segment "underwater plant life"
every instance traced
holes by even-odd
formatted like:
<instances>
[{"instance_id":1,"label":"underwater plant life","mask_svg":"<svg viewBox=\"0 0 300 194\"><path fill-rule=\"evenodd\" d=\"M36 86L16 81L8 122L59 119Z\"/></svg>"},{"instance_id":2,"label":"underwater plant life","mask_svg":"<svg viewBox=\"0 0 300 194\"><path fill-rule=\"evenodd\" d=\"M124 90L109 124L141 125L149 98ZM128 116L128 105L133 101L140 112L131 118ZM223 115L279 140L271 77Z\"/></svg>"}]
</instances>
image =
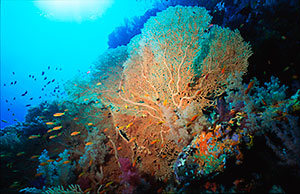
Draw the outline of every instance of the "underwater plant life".
<instances>
[{"instance_id":1,"label":"underwater plant life","mask_svg":"<svg viewBox=\"0 0 300 194\"><path fill-rule=\"evenodd\" d=\"M0 130L0 148L1 192L8 193L109 193L216 193L289 192L297 187L297 182L300 178L300 129L299 125L300 97L299 81L291 77L295 87L281 83L281 79L267 74L253 77L253 68L261 42L251 40L257 25L267 22L262 18L265 9L278 6L274 1L260 1L255 3L247 1L180 1L170 0L165 2L159 1L141 17L126 23L126 33L121 31L123 27L115 31L109 38L123 34L128 34L128 40L109 40L109 48L98 57L87 69L83 69L63 84L55 86L53 92L62 91L55 100L45 100L38 105L30 104L24 121L13 124L1 118L3 124L11 124ZM61 71L59 67L47 65L47 67L29 75L32 82L35 78L44 85L42 92L54 82L61 82L58 78L50 75L51 71ZM28 89L21 89L21 96L32 102L38 98ZM281 41L290 41L288 33L268 31L270 37L279 36ZM23 83L9 80L4 87L16 87ZM296 71L292 65L287 65L282 72ZM300 7L291 0L287 3ZM275 58L266 59L267 65ZM10 76L17 76L18 72L12 72ZM261 37L262 42L268 37ZM10 103L13 98L4 103ZM249 30L247 35L244 28Z\"/></svg>"}]
</instances>

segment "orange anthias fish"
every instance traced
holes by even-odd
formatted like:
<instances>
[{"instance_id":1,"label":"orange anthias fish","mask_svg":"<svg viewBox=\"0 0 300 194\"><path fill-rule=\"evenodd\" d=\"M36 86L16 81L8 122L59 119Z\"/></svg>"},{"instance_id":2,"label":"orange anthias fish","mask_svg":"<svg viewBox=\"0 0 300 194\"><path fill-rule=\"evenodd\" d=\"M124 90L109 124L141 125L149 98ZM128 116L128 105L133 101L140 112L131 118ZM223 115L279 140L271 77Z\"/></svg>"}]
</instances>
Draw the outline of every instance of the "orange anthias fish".
<instances>
[{"instance_id":1,"label":"orange anthias fish","mask_svg":"<svg viewBox=\"0 0 300 194\"><path fill-rule=\"evenodd\" d=\"M57 126L52 129L53 130L58 130L62 128L62 126Z\"/></svg>"},{"instance_id":2,"label":"orange anthias fish","mask_svg":"<svg viewBox=\"0 0 300 194\"><path fill-rule=\"evenodd\" d=\"M56 123L52 122L46 122L46 125L54 125Z\"/></svg>"},{"instance_id":3,"label":"orange anthias fish","mask_svg":"<svg viewBox=\"0 0 300 194\"><path fill-rule=\"evenodd\" d=\"M110 181L112 182L107 183L104 188L105 188L112 184L114 181Z\"/></svg>"},{"instance_id":4,"label":"orange anthias fish","mask_svg":"<svg viewBox=\"0 0 300 194\"><path fill-rule=\"evenodd\" d=\"M249 94L248 93L251 89L253 86L255 81L254 80L250 82L245 92L245 94Z\"/></svg>"},{"instance_id":5,"label":"orange anthias fish","mask_svg":"<svg viewBox=\"0 0 300 194\"><path fill-rule=\"evenodd\" d=\"M150 144L152 145L160 141L159 139L155 139L157 140L153 140Z\"/></svg>"},{"instance_id":6,"label":"orange anthias fish","mask_svg":"<svg viewBox=\"0 0 300 194\"><path fill-rule=\"evenodd\" d=\"M20 156L26 153L24 152L20 152L16 154L16 156Z\"/></svg>"},{"instance_id":7,"label":"orange anthias fish","mask_svg":"<svg viewBox=\"0 0 300 194\"><path fill-rule=\"evenodd\" d=\"M92 188L88 188L84 190L84 193L86 193L92 190Z\"/></svg>"},{"instance_id":8,"label":"orange anthias fish","mask_svg":"<svg viewBox=\"0 0 300 194\"><path fill-rule=\"evenodd\" d=\"M48 162L54 162L54 160L53 159L49 159L49 160L46 161Z\"/></svg>"},{"instance_id":9,"label":"orange anthias fish","mask_svg":"<svg viewBox=\"0 0 300 194\"><path fill-rule=\"evenodd\" d=\"M221 71L222 75L225 71L225 67L223 67Z\"/></svg>"},{"instance_id":10,"label":"orange anthias fish","mask_svg":"<svg viewBox=\"0 0 300 194\"><path fill-rule=\"evenodd\" d=\"M178 143L180 143L182 140L182 138L179 138L177 142Z\"/></svg>"},{"instance_id":11,"label":"orange anthias fish","mask_svg":"<svg viewBox=\"0 0 300 194\"><path fill-rule=\"evenodd\" d=\"M43 173L39 173L35 175L35 177L39 177L39 176L43 175Z\"/></svg>"},{"instance_id":12,"label":"orange anthias fish","mask_svg":"<svg viewBox=\"0 0 300 194\"><path fill-rule=\"evenodd\" d=\"M136 158L133 163L132 166L135 167L137 162L137 158Z\"/></svg>"},{"instance_id":13,"label":"orange anthias fish","mask_svg":"<svg viewBox=\"0 0 300 194\"><path fill-rule=\"evenodd\" d=\"M200 115L196 114L198 115L194 115L191 119L190 122L192 122Z\"/></svg>"},{"instance_id":14,"label":"orange anthias fish","mask_svg":"<svg viewBox=\"0 0 300 194\"><path fill-rule=\"evenodd\" d=\"M49 164L50 163L45 162L38 164L41 166L45 166Z\"/></svg>"},{"instance_id":15,"label":"orange anthias fish","mask_svg":"<svg viewBox=\"0 0 300 194\"><path fill-rule=\"evenodd\" d=\"M76 132L73 132L69 135L74 136L79 135L81 133L78 131L74 131Z\"/></svg>"},{"instance_id":16,"label":"orange anthias fish","mask_svg":"<svg viewBox=\"0 0 300 194\"><path fill-rule=\"evenodd\" d=\"M53 135L49 137L49 139L53 139L53 138L57 137L57 135Z\"/></svg>"},{"instance_id":17,"label":"orange anthias fish","mask_svg":"<svg viewBox=\"0 0 300 194\"><path fill-rule=\"evenodd\" d=\"M62 160L62 158L58 158L56 161L58 162Z\"/></svg>"},{"instance_id":18,"label":"orange anthias fish","mask_svg":"<svg viewBox=\"0 0 300 194\"><path fill-rule=\"evenodd\" d=\"M133 142L136 138L137 137L134 137L130 139L129 142Z\"/></svg>"},{"instance_id":19,"label":"orange anthias fish","mask_svg":"<svg viewBox=\"0 0 300 194\"><path fill-rule=\"evenodd\" d=\"M122 149L122 147L120 145L117 149L118 151Z\"/></svg>"},{"instance_id":20,"label":"orange anthias fish","mask_svg":"<svg viewBox=\"0 0 300 194\"><path fill-rule=\"evenodd\" d=\"M87 145L92 145L94 143L92 142L88 142L84 145L89 146Z\"/></svg>"},{"instance_id":21,"label":"orange anthias fish","mask_svg":"<svg viewBox=\"0 0 300 194\"><path fill-rule=\"evenodd\" d=\"M31 135L31 137L30 135L28 139L35 139L40 137L40 135Z\"/></svg>"},{"instance_id":22,"label":"orange anthias fish","mask_svg":"<svg viewBox=\"0 0 300 194\"><path fill-rule=\"evenodd\" d=\"M39 157L39 155L35 155L31 156L31 159L34 159Z\"/></svg>"},{"instance_id":23,"label":"orange anthias fish","mask_svg":"<svg viewBox=\"0 0 300 194\"><path fill-rule=\"evenodd\" d=\"M104 194L106 191L107 190L103 190L98 194Z\"/></svg>"},{"instance_id":24,"label":"orange anthias fish","mask_svg":"<svg viewBox=\"0 0 300 194\"><path fill-rule=\"evenodd\" d=\"M162 193L163 189L163 187L162 187L158 189L157 192L158 193Z\"/></svg>"},{"instance_id":25,"label":"orange anthias fish","mask_svg":"<svg viewBox=\"0 0 300 194\"><path fill-rule=\"evenodd\" d=\"M61 164L67 164L71 162L72 161L66 160L68 161L65 161Z\"/></svg>"},{"instance_id":26,"label":"orange anthias fish","mask_svg":"<svg viewBox=\"0 0 300 194\"><path fill-rule=\"evenodd\" d=\"M198 90L195 95L196 96L200 95L202 91L203 90Z\"/></svg>"},{"instance_id":27,"label":"orange anthias fish","mask_svg":"<svg viewBox=\"0 0 300 194\"><path fill-rule=\"evenodd\" d=\"M262 102L266 107L267 105L267 104L262 98Z\"/></svg>"},{"instance_id":28,"label":"orange anthias fish","mask_svg":"<svg viewBox=\"0 0 300 194\"><path fill-rule=\"evenodd\" d=\"M57 117L62 116L66 113L56 113L52 116Z\"/></svg>"}]
</instances>

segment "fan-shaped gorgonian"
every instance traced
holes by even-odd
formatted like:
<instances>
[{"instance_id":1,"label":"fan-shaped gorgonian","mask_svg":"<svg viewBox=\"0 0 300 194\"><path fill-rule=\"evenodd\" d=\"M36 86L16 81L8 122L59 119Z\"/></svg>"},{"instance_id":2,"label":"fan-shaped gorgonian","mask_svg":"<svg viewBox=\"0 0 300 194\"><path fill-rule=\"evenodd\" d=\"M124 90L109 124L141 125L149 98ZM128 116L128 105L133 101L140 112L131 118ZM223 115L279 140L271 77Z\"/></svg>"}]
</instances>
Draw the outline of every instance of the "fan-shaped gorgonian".
<instances>
[{"instance_id":1,"label":"fan-shaped gorgonian","mask_svg":"<svg viewBox=\"0 0 300 194\"><path fill-rule=\"evenodd\" d=\"M206 9L199 7L189 7L177 6L175 7L170 7L164 11L159 13L155 17L151 17L145 24L141 34L134 37L128 45L129 57L124 64L123 76L119 85L118 96L126 103L119 107L125 112L144 112L156 118L161 121L166 121L165 108L176 112L178 117L187 107L192 104L194 113L199 112L203 107L215 104L215 98L223 93L228 82L227 78L230 74L235 76L237 72L246 72L248 64L247 59L252 54L249 44L244 42L239 32L217 26L210 24L211 18Z\"/></svg>"}]
</instances>

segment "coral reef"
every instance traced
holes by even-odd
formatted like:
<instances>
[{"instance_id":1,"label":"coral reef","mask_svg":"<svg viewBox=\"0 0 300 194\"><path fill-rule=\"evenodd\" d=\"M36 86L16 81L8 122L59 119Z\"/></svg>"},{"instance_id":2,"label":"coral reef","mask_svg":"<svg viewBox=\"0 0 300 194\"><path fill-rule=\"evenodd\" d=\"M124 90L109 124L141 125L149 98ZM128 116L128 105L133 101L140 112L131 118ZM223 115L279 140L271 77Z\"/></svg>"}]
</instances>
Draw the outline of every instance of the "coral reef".
<instances>
[{"instance_id":1,"label":"coral reef","mask_svg":"<svg viewBox=\"0 0 300 194\"><path fill-rule=\"evenodd\" d=\"M16 173L26 178L15 181L17 176L1 176L1 180L7 179L5 185L7 193L16 191L34 193L139 193L145 192L160 193L231 192L249 192L288 191L299 178L300 160L299 98L300 90L291 95L288 87L280 84L279 79L273 77L262 86L255 77L243 84L243 77L247 72L249 57L253 54L249 43L245 42L239 31L212 24L212 15L222 14L226 16L222 21L228 25L228 12L234 12L241 16L247 2L251 8L258 6L248 1L235 1L229 6L225 6L229 2L203 1L208 9L218 8L217 12L211 13L203 7L181 6L174 2L175 7L162 8L144 23L139 35L134 36L127 45L109 49L99 57L87 75L79 75L66 84L67 97L50 103L43 103L36 107L29 109L25 122L6 128L0 132L1 160L1 170L8 174ZM280 183L281 176L294 178L290 183ZM29 165L28 169L22 171L24 164ZM240 6L234 7L238 2L243 2ZM266 6L273 6L270 0Z\"/></svg>"}]
</instances>

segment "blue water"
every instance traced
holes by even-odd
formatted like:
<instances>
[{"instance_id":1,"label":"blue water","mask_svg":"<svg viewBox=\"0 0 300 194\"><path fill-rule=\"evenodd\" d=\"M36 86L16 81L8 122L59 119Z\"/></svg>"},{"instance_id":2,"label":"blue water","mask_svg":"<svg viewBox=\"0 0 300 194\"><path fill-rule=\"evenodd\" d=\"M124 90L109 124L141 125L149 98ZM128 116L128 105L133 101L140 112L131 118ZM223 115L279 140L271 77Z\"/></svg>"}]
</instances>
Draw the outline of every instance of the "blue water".
<instances>
[{"instance_id":1,"label":"blue water","mask_svg":"<svg viewBox=\"0 0 300 194\"><path fill-rule=\"evenodd\" d=\"M74 76L77 73L83 73L87 72L90 66L104 50L108 48L108 35L113 31L115 27L123 23L125 17L142 14L146 7L133 7L139 2L133 1L111 0L108 7L102 16L91 19L72 20L70 16L64 20L64 18L49 18L44 10L39 9L36 5L34 1L17 1L5 0L1 2L1 119L8 122L1 122L1 128L19 121L23 121L28 108L38 104L42 101L53 99L62 95L63 83ZM55 78L55 81L47 85L47 83ZM29 92L24 96L20 96L27 91ZM77 18L81 15L75 14ZM31 74L35 78L29 77ZM16 81L18 83L10 85ZM42 90L45 84L46 88Z\"/></svg>"}]
</instances>

